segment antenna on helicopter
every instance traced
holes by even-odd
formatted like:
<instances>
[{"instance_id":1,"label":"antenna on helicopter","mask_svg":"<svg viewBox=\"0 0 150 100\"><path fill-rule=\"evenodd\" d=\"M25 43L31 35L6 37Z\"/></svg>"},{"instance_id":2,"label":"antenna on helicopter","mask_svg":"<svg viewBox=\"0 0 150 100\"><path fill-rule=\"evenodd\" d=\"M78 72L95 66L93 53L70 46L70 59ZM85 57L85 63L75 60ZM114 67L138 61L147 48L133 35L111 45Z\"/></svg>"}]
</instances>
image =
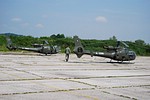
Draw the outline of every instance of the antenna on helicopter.
<instances>
[{"instance_id":1,"label":"antenna on helicopter","mask_svg":"<svg viewBox=\"0 0 150 100\"><path fill-rule=\"evenodd\" d=\"M117 46L115 47L119 47L120 45L120 41L117 41Z\"/></svg>"}]
</instances>

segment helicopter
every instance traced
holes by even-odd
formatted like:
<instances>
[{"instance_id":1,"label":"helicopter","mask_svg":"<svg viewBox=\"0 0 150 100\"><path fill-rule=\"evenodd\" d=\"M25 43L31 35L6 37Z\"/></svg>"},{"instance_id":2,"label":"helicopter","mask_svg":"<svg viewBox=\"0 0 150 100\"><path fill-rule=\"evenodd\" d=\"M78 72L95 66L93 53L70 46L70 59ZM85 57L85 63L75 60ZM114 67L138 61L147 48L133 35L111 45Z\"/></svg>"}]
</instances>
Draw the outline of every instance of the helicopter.
<instances>
[{"instance_id":1,"label":"helicopter","mask_svg":"<svg viewBox=\"0 0 150 100\"><path fill-rule=\"evenodd\" d=\"M48 54L55 54L59 53L60 49L60 47L56 46L57 45L53 46L49 46L49 44L46 40L42 42L44 43L42 44L32 44L33 48L26 47L14 46L10 38L10 37L7 36L6 38L7 44L7 48L10 50L18 50L16 49L20 50L31 51L36 52L47 55Z\"/></svg>"},{"instance_id":2,"label":"helicopter","mask_svg":"<svg viewBox=\"0 0 150 100\"><path fill-rule=\"evenodd\" d=\"M75 47L73 51L77 56L79 58L83 56L84 54L89 55L91 55L91 57L95 56L109 58L111 59L110 62L113 60L115 60L119 62L119 61L123 62L124 61L128 61L135 60L136 56L136 53L133 51L128 49L129 47L127 44L122 41L118 41L116 47L110 46L104 46L104 50L105 49L107 50L104 52L94 52L89 50L85 50L82 44L81 43L80 38L79 40L78 36L74 36L73 39L74 39ZM125 47L120 47L121 42L124 46Z\"/></svg>"}]
</instances>

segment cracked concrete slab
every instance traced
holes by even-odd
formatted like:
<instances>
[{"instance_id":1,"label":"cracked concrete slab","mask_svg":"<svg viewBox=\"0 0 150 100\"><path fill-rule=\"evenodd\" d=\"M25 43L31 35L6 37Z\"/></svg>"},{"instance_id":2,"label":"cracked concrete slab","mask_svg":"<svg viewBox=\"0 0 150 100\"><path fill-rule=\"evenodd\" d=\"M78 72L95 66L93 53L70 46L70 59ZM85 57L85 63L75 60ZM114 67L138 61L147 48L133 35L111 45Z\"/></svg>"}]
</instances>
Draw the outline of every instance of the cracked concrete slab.
<instances>
[{"instance_id":1,"label":"cracked concrete slab","mask_svg":"<svg viewBox=\"0 0 150 100\"><path fill-rule=\"evenodd\" d=\"M100 57L96 57L84 56L80 59L77 58L76 55L72 54L70 56L69 62L65 62L65 54L59 54L47 56L40 56L39 54L33 53L22 54L18 53L1 53L0 56L0 99L3 100L28 100L26 99L33 100L71 100L113 100L121 100L119 99L128 100L137 100L135 99L144 100L148 100L150 97L150 57L137 57L136 61L129 62L131 63L126 62L122 64L118 63L106 63L110 60L105 58Z\"/></svg>"}]
</instances>

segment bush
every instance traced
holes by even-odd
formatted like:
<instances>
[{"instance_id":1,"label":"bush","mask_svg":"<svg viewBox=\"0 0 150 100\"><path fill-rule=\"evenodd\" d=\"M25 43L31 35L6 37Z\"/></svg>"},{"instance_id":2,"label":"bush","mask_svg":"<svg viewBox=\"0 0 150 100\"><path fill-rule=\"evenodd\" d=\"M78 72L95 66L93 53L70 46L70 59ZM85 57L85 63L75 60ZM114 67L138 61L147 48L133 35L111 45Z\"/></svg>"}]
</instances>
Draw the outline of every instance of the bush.
<instances>
[{"instance_id":1,"label":"bush","mask_svg":"<svg viewBox=\"0 0 150 100\"><path fill-rule=\"evenodd\" d=\"M56 45L61 46L61 51L64 52L66 47L69 46L73 52L74 47L74 43L73 38L69 37L65 37L64 34L58 34L56 35L54 34L49 37L43 37L37 38L30 36L22 36L14 35L10 35L10 37L14 45L28 47L32 47L32 43L33 44L35 43L42 44L44 40L47 40L49 43L49 45ZM112 39L106 40L97 40L94 39L90 40L81 40L82 43L86 50L87 49L91 51L105 51L104 46L116 46L116 40ZM130 49L136 52L137 55L146 56L150 56L150 45L145 43L143 40L137 40L134 42L126 41L126 42L129 46ZM0 35L0 51L8 51L8 49L6 47L7 44L6 43L5 35Z\"/></svg>"}]
</instances>

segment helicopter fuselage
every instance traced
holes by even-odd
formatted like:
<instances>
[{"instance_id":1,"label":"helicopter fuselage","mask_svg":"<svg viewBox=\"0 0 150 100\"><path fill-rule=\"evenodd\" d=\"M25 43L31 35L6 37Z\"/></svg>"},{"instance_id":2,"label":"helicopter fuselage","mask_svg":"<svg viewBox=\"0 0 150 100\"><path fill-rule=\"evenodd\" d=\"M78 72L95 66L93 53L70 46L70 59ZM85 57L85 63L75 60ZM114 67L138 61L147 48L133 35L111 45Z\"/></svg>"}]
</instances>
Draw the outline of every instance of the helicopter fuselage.
<instances>
[{"instance_id":1,"label":"helicopter fuselage","mask_svg":"<svg viewBox=\"0 0 150 100\"><path fill-rule=\"evenodd\" d=\"M117 46L119 47L108 46L110 47L106 47L104 48L108 50L105 52L93 52L88 50L84 50L84 48L81 43L79 38L78 37L74 37L75 45L74 52L77 56L79 58L83 56L81 55L88 54L86 55L91 55L91 57L96 56L102 57L109 58L113 60L122 61L128 61L135 60L136 56L135 52L131 50L130 50L127 48Z\"/></svg>"}]
</instances>

